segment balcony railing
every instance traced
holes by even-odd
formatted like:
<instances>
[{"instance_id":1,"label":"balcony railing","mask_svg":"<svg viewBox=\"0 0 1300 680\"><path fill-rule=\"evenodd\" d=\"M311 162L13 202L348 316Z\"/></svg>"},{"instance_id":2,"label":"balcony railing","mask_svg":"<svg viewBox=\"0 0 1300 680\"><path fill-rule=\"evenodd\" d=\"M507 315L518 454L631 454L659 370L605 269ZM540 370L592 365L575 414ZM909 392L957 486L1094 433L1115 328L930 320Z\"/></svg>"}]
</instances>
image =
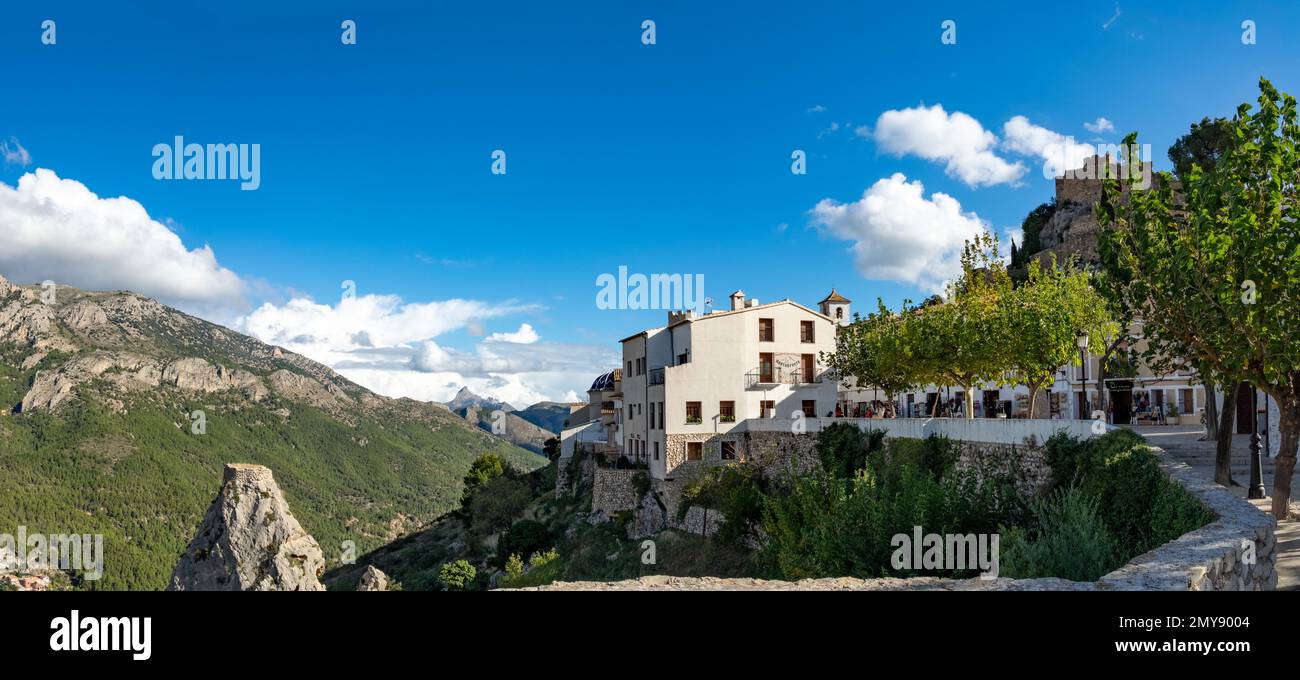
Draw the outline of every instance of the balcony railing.
<instances>
[{"instance_id":1,"label":"balcony railing","mask_svg":"<svg viewBox=\"0 0 1300 680\"><path fill-rule=\"evenodd\" d=\"M661 367L659 368L652 368L649 372L648 385L660 385L664 384L665 369Z\"/></svg>"},{"instance_id":2,"label":"balcony railing","mask_svg":"<svg viewBox=\"0 0 1300 680\"><path fill-rule=\"evenodd\" d=\"M812 373L807 379L801 369L786 369L774 366L767 370L761 369L751 370L745 374L745 388L749 389L777 385L801 385L821 383L823 379L823 374Z\"/></svg>"}]
</instances>

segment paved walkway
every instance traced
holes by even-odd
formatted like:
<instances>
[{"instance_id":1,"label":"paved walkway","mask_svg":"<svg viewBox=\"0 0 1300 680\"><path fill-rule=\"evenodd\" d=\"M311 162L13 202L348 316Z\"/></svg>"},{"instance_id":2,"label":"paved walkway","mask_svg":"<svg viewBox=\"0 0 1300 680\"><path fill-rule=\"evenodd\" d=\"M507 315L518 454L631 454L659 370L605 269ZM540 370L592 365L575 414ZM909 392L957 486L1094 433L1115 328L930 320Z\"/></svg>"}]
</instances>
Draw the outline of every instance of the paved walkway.
<instances>
[{"instance_id":1,"label":"paved walkway","mask_svg":"<svg viewBox=\"0 0 1300 680\"><path fill-rule=\"evenodd\" d=\"M1203 432L1200 428L1143 426L1132 428L1154 445L1164 450L1173 458L1185 463L1209 479L1213 479L1215 468L1215 441L1200 441ZM1291 501L1291 518L1277 524L1277 554L1278 590L1300 590L1300 504L1294 496ZM1231 452L1232 462L1233 491L1245 499L1250 476L1249 449L1249 435L1234 435ZM1267 493L1272 493L1273 469L1272 463L1266 456L1263 460L1263 482ZM1263 512L1270 513L1271 497L1249 501Z\"/></svg>"}]
</instances>

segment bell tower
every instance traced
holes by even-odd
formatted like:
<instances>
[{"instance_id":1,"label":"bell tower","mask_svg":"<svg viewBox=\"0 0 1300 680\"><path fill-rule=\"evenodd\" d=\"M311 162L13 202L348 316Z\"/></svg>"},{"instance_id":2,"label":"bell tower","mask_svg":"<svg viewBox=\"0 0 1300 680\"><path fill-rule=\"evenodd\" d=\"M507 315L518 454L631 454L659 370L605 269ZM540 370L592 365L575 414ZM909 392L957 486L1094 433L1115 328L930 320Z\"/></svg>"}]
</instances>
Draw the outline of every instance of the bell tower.
<instances>
[{"instance_id":1,"label":"bell tower","mask_svg":"<svg viewBox=\"0 0 1300 680\"><path fill-rule=\"evenodd\" d=\"M848 325L851 321L851 317L850 310L851 300L842 296L833 288L829 295L819 303L819 308L821 313L829 317L838 325Z\"/></svg>"}]
</instances>

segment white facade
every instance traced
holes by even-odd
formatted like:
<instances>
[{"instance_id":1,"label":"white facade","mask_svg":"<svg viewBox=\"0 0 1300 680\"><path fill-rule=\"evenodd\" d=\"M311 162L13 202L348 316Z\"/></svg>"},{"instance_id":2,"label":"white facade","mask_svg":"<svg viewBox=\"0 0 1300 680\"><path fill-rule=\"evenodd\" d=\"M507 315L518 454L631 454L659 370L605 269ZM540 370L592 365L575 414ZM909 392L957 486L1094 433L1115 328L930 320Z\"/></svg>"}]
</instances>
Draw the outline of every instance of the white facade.
<instances>
[{"instance_id":1,"label":"white facade","mask_svg":"<svg viewBox=\"0 0 1300 680\"><path fill-rule=\"evenodd\" d=\"M834 351L835 323L828 317L788 300L763 305L747 300L739 290L732 298L732 309L699 316L689 313L670 313L670 324L623 339L624 453L631 461L647 463L653 476L663 480L682 464L693 462L691 444L713 437L743 432L746 419L829 416L835 409L837 383L822 376L826 368L820 361L821 354Z\"/></svg>"}]
</instances>

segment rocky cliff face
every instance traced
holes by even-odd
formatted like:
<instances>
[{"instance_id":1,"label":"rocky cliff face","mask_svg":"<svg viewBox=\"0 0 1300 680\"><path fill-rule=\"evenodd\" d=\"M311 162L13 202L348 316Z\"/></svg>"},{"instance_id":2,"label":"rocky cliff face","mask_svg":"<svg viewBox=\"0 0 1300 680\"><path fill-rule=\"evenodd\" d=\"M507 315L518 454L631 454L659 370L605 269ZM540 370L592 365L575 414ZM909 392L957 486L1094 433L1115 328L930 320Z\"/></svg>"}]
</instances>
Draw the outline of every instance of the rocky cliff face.
<instances>
[{"instance_id":1,"label":"rocky cliff face","mask_svg":"<svg viewBox=\"0 0 1300 680\"><path fill-rule=\"evenodd\" d=\"M225 469L222 487L209 509L196 535L172 573L168 590L267 591L324 591L319 578L324 571L325 561L317 542L301 526L293 516L269 469L260 465L228 464Z\"/></svg>"},{"instance_id":2,"label":"rocky cliff face","mask_svg":"<svg viewBox=\"0 0 1300 680\"><path fill-rule=\"evenodd\" d=\"M358 586L357 591L384 591L388 590L389 584L389 580L386 574L372 565L369 565L363 573Z\"/></svg>"}]
</instances>

